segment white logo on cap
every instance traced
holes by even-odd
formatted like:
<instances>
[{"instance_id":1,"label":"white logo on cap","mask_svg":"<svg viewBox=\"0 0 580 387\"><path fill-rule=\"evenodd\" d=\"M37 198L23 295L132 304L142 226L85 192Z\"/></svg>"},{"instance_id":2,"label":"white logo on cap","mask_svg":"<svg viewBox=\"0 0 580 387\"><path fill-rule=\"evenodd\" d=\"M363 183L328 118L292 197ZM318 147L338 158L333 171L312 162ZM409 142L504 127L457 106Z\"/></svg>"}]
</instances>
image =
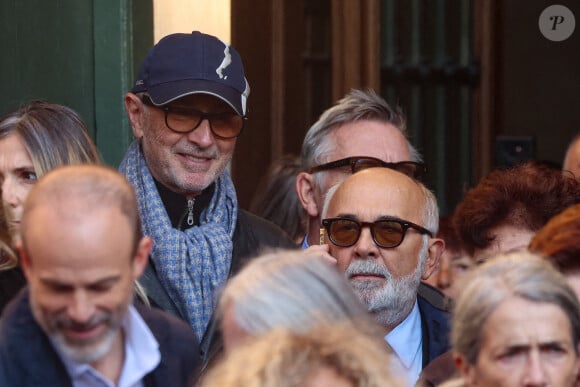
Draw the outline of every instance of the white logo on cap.
<instances>
[{"instance_id":1,"label":"white logo on cap","mask_svg":"<svg viewBox=\"0 0 580 387\"><path fill-rule=\"evenodd\" d=\"M248 83L246 78L244 78L245 84L246 86L244 91L241 96L242 108L242 112L245 116L246 112L246 107L247 99L250 93L250 88L249 83Z\"/></svg>"},{"instance_id":2,"label":"white logo on cap","mask_svg":"<svg viewBox=\"0 0 580 387\"><path fill-rule=\"evenodd\" d=\"M223 70L231 64L232 60L231 61L231 56L229 50L229 45L225 44L224 54L224 58L219 66L216 70L216 72L218 75L220 79L227 79L227 74L225 77L223 74Z\"/></svg>"}]
</instances>

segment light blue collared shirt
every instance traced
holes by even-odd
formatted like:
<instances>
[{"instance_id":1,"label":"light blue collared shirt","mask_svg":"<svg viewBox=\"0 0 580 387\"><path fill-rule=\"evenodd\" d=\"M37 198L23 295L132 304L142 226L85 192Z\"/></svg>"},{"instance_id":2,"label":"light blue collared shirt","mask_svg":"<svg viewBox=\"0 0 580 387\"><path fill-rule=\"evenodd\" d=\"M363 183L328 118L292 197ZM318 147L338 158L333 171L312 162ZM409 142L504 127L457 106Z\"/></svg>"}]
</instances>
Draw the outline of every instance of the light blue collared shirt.
<instances>
[{"instance_id":1,"label":"light blue collared shirt","mask_svg":"<svg viewBox=\"0 0 580 387\"><path fill-rule=\"evenodd\" d=\"M417 301L415 301L414 307L407 317L389 333L385 337L385 341L390 345L400 361L405 372L410 386L414 386L422 369L422 329L420 312Z\"/></svg>"},{"instance_id":2,"label":"light blue collared shirt","mask_svg":"<svg viewBox=\"0 0 580 387\"><path fill-rule=\"evenodd\" d=\"M143 387L142 378L155 369L160 362L161 357L158 343L150 330L142 318L133 306L129 305L128 311L122 322L122 326L125 336L125 359L118 384L113 383L104 377L89 364L76 362L64 355L53 342L53 346L63 362L67 371L70 376L74 387Z\"/></svg>"}]
</instances>

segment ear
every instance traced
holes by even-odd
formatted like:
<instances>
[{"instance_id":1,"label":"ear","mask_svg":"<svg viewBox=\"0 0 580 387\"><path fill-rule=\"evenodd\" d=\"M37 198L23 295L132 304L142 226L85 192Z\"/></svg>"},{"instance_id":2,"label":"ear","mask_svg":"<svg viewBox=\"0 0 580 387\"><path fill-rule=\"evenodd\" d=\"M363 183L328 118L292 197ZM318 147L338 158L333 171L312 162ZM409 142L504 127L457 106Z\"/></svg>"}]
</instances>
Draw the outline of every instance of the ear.
<instances>
[{"instance_id":1,"label":"ear","mask_svg":"<svg viewBox=\"0 0 580 387\"><path fill-rule=\"evenodd\" d=\"M310 217L314 218L319 216L321 208L319 209L315 199L315 184L313 175L305 172L300 172L296 178L296 190L300 201L302 205Z\"/></svg>"},{"instance_id":2,"label":"ear","mask_svg":"<svg viewBox=\"0 0 580 387\"><path fill-rule=\"evenodd\" d=\"M151 250L152 246L152 240L148 237L142 237L139 243L134 256L132 264L133 268L133 278L136 280L142 275L148 263L149 258L149 254Z\"/></svg>"},{"instance_id":3,"label":"ear","mask_svg":"<svg viewBox=\"0 0 580 387\"><path fill-rule=\"evenodd\" d=\"M27 254L24 248L21 240L19 240L15 242L14 247L15 249L18 253L19 257L19 261L24 274L28 281L28 279L31 271L31 267L32 265L30 259L30 258Z\"/></svg>"},{"instance_id":4,"label":"ear","mask_svg":"<svg viewBox=\"0 0 580 387\"><path fill-rule=\"evenodd\" d=\"M143 131L145 107L141 101L138 96L132 93L126 93L124 98L125 106L127 112L134 136L137 138L143 137Z\"/></svg>"},{"instance_id":5,"label":"ear","mask_svg":"<svg viewBox=\"0 0 580 387\"><path fill-rule=\"evenodd\" d=\"M445 249L445 243L443 239L437 238L430 238L428 244L428 255L426 261L425 268L422 277L423 281L424 280L428 279L436 269L440 261L441 256Z\"/></svg>"},{"instance_id":6,"label":"ear","mask_svg":"<svg viewBox=\"0 0 580 387\"><path fill-rule=\"evenodd\" d=\"M458 354L454 354L454 360L456 368L458 372L461 376L465 382L465 386L476 386L478 378L476 377L475 366L469 363L462 355Z\"/></svg>"}]
</instances>

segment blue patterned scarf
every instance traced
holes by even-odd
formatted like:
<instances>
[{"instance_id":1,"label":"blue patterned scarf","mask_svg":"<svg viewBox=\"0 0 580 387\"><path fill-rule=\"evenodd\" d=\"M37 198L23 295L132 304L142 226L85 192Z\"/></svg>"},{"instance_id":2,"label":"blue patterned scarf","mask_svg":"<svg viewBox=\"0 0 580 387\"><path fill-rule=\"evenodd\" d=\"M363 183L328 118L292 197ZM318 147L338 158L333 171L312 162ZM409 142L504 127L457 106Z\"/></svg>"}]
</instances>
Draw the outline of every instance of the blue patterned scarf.
<instances>
[{"instance_id":1,"label":"blue patterned scarf","mask_svg":"<svg viewBox=\"0 0 580 387\"><path fill-rule=\"evenodd\" d=\"M183 316L187 316L192 327L201 341L215 306L214 294L227 280L230 267L233 247L232 240L237 217L237 199L232 180L228 172L224 171L217 180L214 194L209 205L202 213L200 219L200 226L194 226L183 231L173 228L143 155L138 141L134 141L130 146L119 168L136 190L140 214L143 225L143 234L152 237L154 244L150 255L155 267L160 281Z\"/></svg>"}]
</instances>

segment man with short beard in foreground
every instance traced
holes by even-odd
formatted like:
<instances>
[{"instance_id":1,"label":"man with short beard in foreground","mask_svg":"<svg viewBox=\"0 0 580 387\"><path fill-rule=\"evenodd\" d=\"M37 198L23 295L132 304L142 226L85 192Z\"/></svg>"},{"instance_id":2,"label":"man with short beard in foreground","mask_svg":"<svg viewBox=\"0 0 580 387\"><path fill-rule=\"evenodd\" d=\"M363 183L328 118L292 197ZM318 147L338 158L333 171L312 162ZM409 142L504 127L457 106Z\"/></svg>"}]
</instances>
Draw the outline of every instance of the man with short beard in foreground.
<instances>
[{"instance_id":1,"label":"man with short beard in foreground","mask_svg":"<svg viewBox=\"0 0 580 387\"><path fill-rule=\"evenodd\" d=\"M324 205L322 224L325 230L325 241L329 243L330 253L337 261L337 267L344 273L361 299L385 330L385 339L391 346L405 369L410 385L415 383L421 370L434 358L449 349L448 335L449 329L447 312L432 305L417 293L421 279L427 279L437 265L444 248L444 241L435 237L438 226L438 210L435 197L424 185L401 173L387 168L371 168L352 175L339 185L330 189Z\"/></svg>"},{"instance_id":2,"label":"man with short beard in foreground","mask_svg":"<svg viewBox=\"0 0 580 387\"><path fill-rule=\"evenodd\" d=\"M31 190L24 207L21 229L22 241L18 248L28 285L5 310L0 327L0 386L108 386L129 387L152 386L192 386L200 363L198 340L187 324L164 312L133 304L134 284L147 264L151 243L149 237L141 237L136 197L132 187L121 174L109 168L85 165L59 168L45 175Z\"/></svg>"}]
</instances>

